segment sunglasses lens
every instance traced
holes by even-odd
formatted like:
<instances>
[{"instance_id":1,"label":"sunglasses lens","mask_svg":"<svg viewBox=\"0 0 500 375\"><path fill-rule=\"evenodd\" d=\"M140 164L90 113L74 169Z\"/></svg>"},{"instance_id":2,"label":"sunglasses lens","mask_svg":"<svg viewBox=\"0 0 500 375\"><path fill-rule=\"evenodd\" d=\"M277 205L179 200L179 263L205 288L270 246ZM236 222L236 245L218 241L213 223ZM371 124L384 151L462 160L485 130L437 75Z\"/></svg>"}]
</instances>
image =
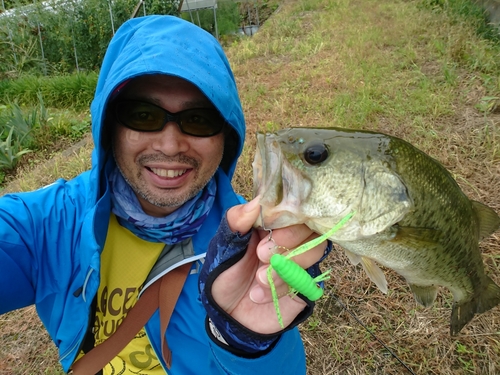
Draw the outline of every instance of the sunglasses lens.
<instances>
[{"instance_id":1,"label":"sunglasses lens","mask_svg":"<svg viewBox=\"0 0 500 375\"><path fill-rule=\"evenodd\" d=\"M125 126L136 131L151 132L162 130L165 124L170 121L176 121L182 132L189 135L201 137L207 137L215 135L221 132L226 122L216 109L203 108L189 109L172 114L162 108L147 102L133 101L122 101L115 104L115 114L118 121Z\"/></svg>"},{"instance_id":2,"label":"sunglasses lens","mask_svg":"<svg viewBox=\"0 0 500 375\"><path fill-rule=\"evenodd\" d=\"M217 134L222 130L224 124L224 120L215 109L190 109L178 113L180 127L183 132L190 135L203 137L210 136Z\"/></svg>"},{"instance_id":3,"label":"sunglasses lens","mask_svg":"<svg viewBox=\"0 0 500 375\"><path fill-rule=\"evenodd\" d=\"M118 120L124 125L132 129L139 131L157 131L162 129L164 122L165 112L160 108L151 104L143 102L126 101L117 103L116 108L116 115Z\"/></svg>"}]
</instances>

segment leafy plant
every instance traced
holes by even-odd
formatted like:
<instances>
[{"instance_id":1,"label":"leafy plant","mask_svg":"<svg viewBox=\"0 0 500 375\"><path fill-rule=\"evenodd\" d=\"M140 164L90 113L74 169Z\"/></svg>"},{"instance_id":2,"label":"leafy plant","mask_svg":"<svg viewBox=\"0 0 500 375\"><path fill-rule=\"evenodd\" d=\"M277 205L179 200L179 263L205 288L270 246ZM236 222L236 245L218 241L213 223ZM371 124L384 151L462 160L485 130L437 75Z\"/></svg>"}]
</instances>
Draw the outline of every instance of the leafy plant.
<instances>
[{"instance_id":1,"label":"leafy plant","mask_svg":"<svg viewBox=\"0 0 500 375\"><path fill-rule=\"evenodd\" d=\"M36 37L32 34L24 19L19 20L19 22L14 23L15 20L10 18L6 21L2 19L0 23L0 60L2 60L2 64L0 64L0 78L10 78L19 76L23 72L41 72L43 69L43 61L40 57L39 47L39 42Z\"/></svg>"},{"instance_id":2,"label":"leafy plant","mask_svg":"<svg viewBox=\"0 0 500 375\"><path fill-rule=\"evenodd\" d=\"M23 148L20 141L13 138L15 128L11 127L7 137L4 141L0 141L0 168L5 169L13 169L17 164L20 158L25 154L31 152L31 150Z\"/></svg>"},{"instance_id":3,"label":"leafy plant","mask_svg":"<svg viewBox=\"0 0 500 375\"><path fill-rule=\"evenodd\" d=\"M0 73L8 77L16 76L28 72L33 73L35 67L37 75L49 75L98 69L110 40L119 27L130 18L137 3L137 0L116 0L112 1L92 0L83 1L73 0L53 0L35 1L27 5L12 7L8 15L0 18L0 58L8 63L0 65ZM178 14L178 2L174 0L150 0L145 7L146 14ZM139 12L139 17L145 13Z\"/></svg>"}]
</instances>

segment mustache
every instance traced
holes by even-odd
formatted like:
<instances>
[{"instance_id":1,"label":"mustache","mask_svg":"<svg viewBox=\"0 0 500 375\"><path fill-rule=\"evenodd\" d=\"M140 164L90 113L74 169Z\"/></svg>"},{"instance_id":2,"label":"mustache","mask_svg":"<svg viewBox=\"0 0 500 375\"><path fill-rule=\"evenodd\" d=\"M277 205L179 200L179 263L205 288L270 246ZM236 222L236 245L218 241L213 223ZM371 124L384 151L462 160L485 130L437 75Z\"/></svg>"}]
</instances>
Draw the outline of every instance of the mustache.
<instances>
[{"instance_id":1,"label":"mustache","mask_svg":"<svg viewBox=\"0 0 500 375\"><path fill-rule=\"evenodd\" d=\"M146 164L152 162L178 163L186 164L196 169L199 165L199 160L183 155L169 156L162 154L151 154L149 155L144 155L140 156L137 160L139 164Z\"/></svg>"}]
</instances>

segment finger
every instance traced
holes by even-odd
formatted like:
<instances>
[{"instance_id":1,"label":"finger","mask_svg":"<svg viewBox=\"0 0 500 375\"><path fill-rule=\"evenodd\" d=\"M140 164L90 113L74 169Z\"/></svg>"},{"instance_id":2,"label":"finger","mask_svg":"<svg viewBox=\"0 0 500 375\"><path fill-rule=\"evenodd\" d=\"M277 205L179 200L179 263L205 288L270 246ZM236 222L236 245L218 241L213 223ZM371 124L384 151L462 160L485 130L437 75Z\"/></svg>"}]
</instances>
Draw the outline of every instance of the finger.
<instances>
[{"instance_id":1,"label":"finger","mask_svg":"<svg viewBox=\"0 0 500 375\"><path fill-rule=\"evenodd\" d=\"M294 261L298 264L304 269L308 268L316 263L323 257L325 253L325 249L327 248L327 242L326 240L319 243L319 244L300 254L291 258ZM306 243L318 237L317 233L313 233L304 243Z\"/></svg>"},{"instance_id":2,"label":"finger","mask_svg":"<svg viewBox=\"0 0 500 375\"><path fill-rule=\"evenodd\" d=\"M257 197L247 203L234 206L228 210L227 215L227 221L230 228L233 232L239 232L243 234L247 233L250 230L257 219L260 213L260 207L259 203L260 197Z\"/></svg>"},{"instance_id":3,"label":"finger","mask_svg":"<svg viewBox=\"0 0 500 375\"><path fill-rule=\"evenodd\" d=\"M310 237L313 232L310 228L303 224L299 224L272 230L272 238L276 244L281 246L285 248L292 249L298 245L302 243ZM263 230L260 235L264 238L269 238L269 231L265 231Z\"/></svg>"},{"instance_id":4,"label":"finger","mask_svg":"<svg viewBox=\"0 0 500 375\"><path fill-rule=\"evenodd\" d=\"M257 247L257 255L262 263L269 263L273 254L287 254L302 244L310 241L320 236L304 226L307 230L296 228L296 232L291 232L289 237L279 243L279 238L282 238L282 231L287 228L284 228L274 231L272 235L272 240L269 240L269 237L263 238ZM328 242L324 241L292 259L304 268L308 268L315 263L320 260L324 253L327 243ZM274 233L280 231L280 235L277 240L274 236ZM290 236L295 233L295 240ZM289 246L283 245L283 243L289 244Z\"/></svg>"},{"instance_id":5,"label":"finger","mask_svg":"<svg viewBox=\"0 0 500 375\"><path fill-rule=\"evenodd\" d=\"M273 301L271 288L269 278L269 267L264 266L259 268L257 272L257 280L258 284L252 287L250 291L250 299L256 303L267 303ZM290 287L278 276L274 270L271 271L272 283L278 297L278 299L290 293Z\"/></svg>"},{"instance_id":6,"label":"finger","mask_svg":"<svg viewBox=\"0 0 500 375\"><path fill-rule=\"evenodd\" d=\"M264 302L268 302L271 295L271 282L277 293L279 297L289 293L291 290L290 286L278 275L274 269L269 272L270 267L266 266L260 266L256 273L256 280L259 286L264 290L266 298Z\"/></svg>"},{"instance_id":7,"label":"finger","mask_svg":"<svg viewBox=\"0 0 500 375\"><path fill-rule=\"evenodd\" d=\"M269 273L269 266L266 265L258 269L256 276L257 281L259 285L252 290L252 298L255 302L260 301L259 303L269 302L272 298L270 283L272 282L276 291L279 296L289 293L291 287L285 283L277 274L274 269ZM291 260L295 262L300 266L305 269L311 266L320 260L323 257L327 244L325 240L318 245L314 247L302 254L291 258ZM315 239L318 236L314 234L307 240ZM272 281L269 280L269 277L272 277Z\"/></svg>"},{"instance_id":8,"label":"finger","mask_svg":"<svg viewBox=\"0 0 500 375\"><path fill-rule=\"evenodd\" d=\"M250 288L250 284L254 279L259 266L259 261L251 251L246 251L243 257L237 263L223 271L214 281L211 290L213 298L220 307L230 314L241 300L241 294L246 292L247 288ZM248 244L248 248L255 248L258 238L257 234L253 233Z\"/></svg>"},{"instance_id":9,"label":"finger","mask_svg":"<svg viewBox=\"0 0 500 375\"><path fill-rule=\"evenodd\" d=\"M260 304L264 304L268 303L273 302L272 291L268 288L264 288L258 285L252 287L250 291L250 299L255 303ZM276 290L278 297L280 300L285 297L294 298L300 301L305 305L306 304L302 299L298 297L294 294L290 292L289 288L285 285L280 286L282 287L277 287Z\"/></svg>"},{"instance_id":10,"label":"finger","mask_svg":"<svg viewBox=\"0 0 500 375\"><path fill-rule=\"evenodd\" d=\"M259 284L253 286L250 291L250 299L255 303L261 304L273 302L273 297L271 289L269 282L267 278L267 267L263 267L264 272L263 272L265 280L259 280ZM273 282L276 293L281 302L282 298L287 296L291 298L295 298L297 300L301 303L305 305L305 302L294 294L289 286L273 271L272 274L273 278Z\"/></svg>"},{"instance_id":11,"label":"finger","mask_svg":"<svg viewBox=\"0 0 500 375\"><path fill-rule=\"evenodd\" d=\"M260 260L265 263L269 263L270 258L274 253L282 254L292 250L307 240L314 232L305 225L302 224L276 229L271 232L268 231L260 230L259 233L262 239L257 248L257 254Z\"/></svg>"}]
</instances>

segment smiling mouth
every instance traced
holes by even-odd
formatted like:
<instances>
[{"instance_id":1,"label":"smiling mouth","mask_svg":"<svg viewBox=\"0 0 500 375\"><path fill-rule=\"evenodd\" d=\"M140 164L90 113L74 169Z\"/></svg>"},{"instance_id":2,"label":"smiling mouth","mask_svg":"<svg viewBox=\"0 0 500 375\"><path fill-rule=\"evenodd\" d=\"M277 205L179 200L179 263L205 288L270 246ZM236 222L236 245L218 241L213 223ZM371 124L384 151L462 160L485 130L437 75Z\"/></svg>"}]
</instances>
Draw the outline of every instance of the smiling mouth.
<instances>
[{"instance_id":1,"label":"smiling mouth","mask_svg":"<svg viewBox=\"0 0 500 375\"><path fill-rule=\"evenodd\" d=\"M186 173L187 169L173 170L169 169L153 168L149 168L153 173L160 177L167 178L173 178L178 177Z\"/></svg>"}]
</instances>

